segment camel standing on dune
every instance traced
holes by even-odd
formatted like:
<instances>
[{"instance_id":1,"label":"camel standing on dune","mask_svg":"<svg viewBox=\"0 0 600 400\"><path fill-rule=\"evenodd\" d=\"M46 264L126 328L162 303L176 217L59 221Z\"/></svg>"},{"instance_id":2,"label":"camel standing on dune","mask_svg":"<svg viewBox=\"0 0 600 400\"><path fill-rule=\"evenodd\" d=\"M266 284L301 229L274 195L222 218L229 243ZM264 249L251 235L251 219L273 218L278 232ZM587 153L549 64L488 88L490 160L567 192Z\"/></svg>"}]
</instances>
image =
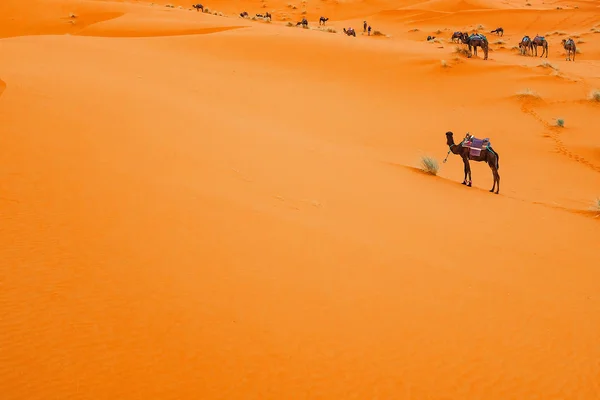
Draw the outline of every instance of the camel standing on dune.
<instances>
[{"instance_id":1,"label":"camel standing on dune","mask_svg":"<svg viewBox=\"0 0 600 400\"><path fill-rule=\"evenodd\" d=\"M537 48L538 46L542 47L543 50L541 55L539 56L542 57L546 54L546 59L548 56L548 43L544 36L535 35L537 36L532 40L532 45L535 52L535 56L537 56Z\"/></svg>"},{"instance_id":2,"label":"camel standing on dune","mask_svg":"<svg viewBox=\"0 0 600 400\"><path fill-rule=\"evenodd\" d=\"M194 8L198 11L202 10L203 12L204 10L204 9L203 5L198 3L199 4L195 4L191 6Z\"/></svg>"},{"instance_id":3,"label":"camel standing on dune","mask_svg":"<svg viewBox=\"0 0 600 400\"><path fill-rule=\"evenodd\" d=\"M500 177L498 172L499 166L499 154L493 150L488 139L479 139L467 133L464 139L458 145L454 143L453 132L446 132L447 144L449 147L448 155L451 153L461 156L464 164L464 179L462 184L471 187L472 185L472 180L469 160L479 162L483 161L488 164L492 171L494 181L492 189L489 191L493 193L496 187L495 195L499 193ZM467 182L467 175L469 179Z\"/></svg>"},{"instance_id":4,"label":"camel standing on dune","mask_svg":"<svg viewBox=\"0 0 600 400\"><path fill-rule=\"evenodd\" d=\"M496 28L497 29L491 31L490 33L495 33L500 36L503 36L504 32L504 29L501 27L500 27Z\"/></svg>"},{"instance_id":5,"label":"camel standing on dune","mask_svg":"<svg viewBox=\"0 0 600 400\"><path fill-rule=\"evenodd\" d=\"M525 55L527 52L527 50L530 50L532 56L533 54L533 49L532 42L529 36L527 35L523 37L523 38L519 44L519 48L522 55Z\"/></svg>"},{"instance_id":6,"label":"camel standing on dune","mask_svg":"<svg viewBox=\"0 0 600 400\"><path fill-rule=\"evenodd\" d=\"M296 26L302 25L304 27L308 27L308 22L306 18L303 18L302 20L296 23Z\"/></svg>"},{"instance_id":7,"label":"camel standing on dune","mask_svg":"<svg viewBox=\"0 0 600 400\"><path fill-rule=\"evenodd\" d=\"M576 47L576 45L573 39L569 38L567 39L563 39L562 42L564 48L567 52L567 59L565 60L570 61L571 59L571 52L573 56L572 62L573 61L575 61Z\"/></svg>"},{"instance_id":8,"label":"camel standing on dune","mask_svg":"<svg viewBox=\"0 0 600 400\"><path fill-rule=\"evenodd\" d=\"M329 19L330 18L321 16L319 20L319 25L325 25L326 23Z\"/></svg>"},{"instance_id":9,"label":"camel standing on dune","mask_svg":"<svg viewBox=\"0 0 600 400\"><path fill-rule=\"evenodd\" d=\"M479 33L468 35L467 33L463 33L461 37L462 42L468 46L470 54L473 48L475 57L477 54L477 47L481 47L484 52L484 60L487 60L488 58L489 47L487 39L484 35Z\"/></svg>"}]
</instances>

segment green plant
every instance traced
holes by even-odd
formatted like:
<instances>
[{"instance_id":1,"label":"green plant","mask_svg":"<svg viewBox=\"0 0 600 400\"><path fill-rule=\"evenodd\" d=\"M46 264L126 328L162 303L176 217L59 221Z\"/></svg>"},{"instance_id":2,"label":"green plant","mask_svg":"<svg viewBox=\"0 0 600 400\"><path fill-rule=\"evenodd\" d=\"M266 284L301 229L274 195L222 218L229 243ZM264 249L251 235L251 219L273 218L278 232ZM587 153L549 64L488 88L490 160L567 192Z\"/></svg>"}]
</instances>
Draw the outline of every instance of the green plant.
<instances>
[{"instance_id":1,"label":"green plant","mask_svg":"<svg viewBox=\"0 0 600 400\"><path fill-rule=\"evenodd\" d=\"M428 156L422 156L421 159L421 169L425 172L432 175L437 175L437 174L439 170L439 165L437 161L433 158Z\"/></svg>"}]
</instances>

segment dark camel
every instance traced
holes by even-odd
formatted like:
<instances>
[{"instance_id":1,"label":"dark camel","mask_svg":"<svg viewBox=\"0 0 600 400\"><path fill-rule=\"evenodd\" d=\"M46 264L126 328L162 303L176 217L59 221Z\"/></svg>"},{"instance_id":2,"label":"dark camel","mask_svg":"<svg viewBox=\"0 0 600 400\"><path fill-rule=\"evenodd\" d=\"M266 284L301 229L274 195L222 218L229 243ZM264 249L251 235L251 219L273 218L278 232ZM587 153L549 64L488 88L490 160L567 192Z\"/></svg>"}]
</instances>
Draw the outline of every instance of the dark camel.
<instances>
[{"instance_id":1,"label":"dark camel","mask_svg":"<svg viewBox=\"0 0 600 400\"><path fill-rule=\"evenodd\" d=\"M195 4L191 6L196 9L197 11L201 11L200 10L204 11L204 8L202 4Z\"/></svg>"},{"instance_id":2,"label":"dark camel","mask_svg":"<svg viewBox=\"0 0 600 400\"><path fill-rule=\"evenodd\" d=\"M463 43L468 45L469 53L471 53L473 47L475 57L477 54L477 47L481 47L484 52L484 60L488 60L488 54L489 48L487 38L482 34L474 34L468 35L467 33L463 33L461 39Z\"/></svg>"},{"instance_id":3,"label":"dark camel","mask_svg":"<svg viewBox=\"0 0 600 400\"><path fill-rule=\"evenodd\" d=\"M469 160L480 162L483 161L488 164L492 171L494 182L493 186L490 192L494 192L495 187L496 189L495 194L499 194L500 178L498 171L499 167L499 154L492 149L489 145L486 147L481 149L480 155L475 157L470 157L470 148L462 145L470 135L468 134L459 145L454 143L453 134L451 131L446 132L447 144L449 147L449 153L451 152L458 155L462 158L464 165L464 179L462 184L471 187L472 185L471 170ZM467 175L469 179L467 182Z\"/></svg>"},{"instance_id":4,"label":"dark camel","mask_svg":"<svg viewBox=\"0 0 600 400\"><path fill-rule=\"evenodd\" d=\"M304 18L299 22L297 22L296 26L302 25L303 26L308 27L308 20L307 22L306 18Z\"/></svg>"},{"instance_id":5,"label":"dark camel","mask_svg":"<svg viewBox=\"0 0 600 400\"><path fill-rule=\"evenodd\" d=\"M248 17L248 13L245 11L241 13L240 12L240 17L243 18L244 18Z\"/></svg>"},{"instance_id":6,"label":"dark camel","mask_svg":"<svg viewBox=\"0 0 600 400\"><path fill-rule=\"evenodd\" d=\"M533 54L533 50L531 38L527 35L523 37L523 38L519 44L519 48L522 55L525 55L527 52L527 50L530 50L532 56Z\"/></svg>"},{"instance_id":7,"label":"dark camel","mask_svg":"<svg viewBox=\"0 0 600 400\"><path fill-rule=\"evenodd\" d=\"M576 47L576 45L574 41L570 38L568 39L563 39L562 42L564 48L567 52L567 61L571 61L571 52L573 56L572 62L573 61L575 61Z\"/></svg>"},{"instance_id":8,"label":"dark camel","mask_svg":"<svg viewBox=\"0 0 600 400\"><path fill-rule=\"evenodd\" d=\"M427 41L430 41L436 38L435 36L429 36L431 35L427 36Z\"/></svg>"},{"instance_id":9,"label":"dark camel","mask_svg":"<svg viewBox=\"0 0 600 400\"><path fill-rule=\"evenodd\" d=\"M350 27L347 31L346 28L343 28L343 32L347 35L356 37L356 34L354 29Z\"/></svg>"},{"instance_id":10,"label":"dark camel","mask_svg":"<svg viewBox=\"0 0 600 400\"><path fill-rule=\"evenodd\" d=\"M501 27L500 27L496 28L497 29L491 31L490 33L495 33L500 36L503 36L504 32L503 28Z\"/></svg>"},{"instance_id":11,"label":"dark camel","mask_svg":"<svg viewBox=\"0 0 600 400\"><path fill-rule=\"evenodd\" d=\"M321 16L319 20L319 25L325 25L326 23L329 19L330 18Z\"/></svg>"},{"instance_id":12,"label":"dark camel","mask_svg":"<svg viewBox=\"0 0 600 400\"><path fill-rule=\"evenodd\" d=\"M451 39L453 43L455 39L457 39L457 43L458 41L459 43L463 36L463 32L457 31L453 33ZM464 34L466 34L465 32Z\"/></svg>"},{"instance_id":13,"label":"dark camel","mask_svg":"<svg viewBox=\"0 0 600 400\"><path fill-rule=\"evenodd\" d=\"M546 55L546 59L548 56L548 43L544 37L537 35L536 36L532 41L532 45L535 52L535 56L537 56L537 48L539 45L543 49L542 53L540 57L544 57L544 52Z\"/></svg>"}]
</instances>

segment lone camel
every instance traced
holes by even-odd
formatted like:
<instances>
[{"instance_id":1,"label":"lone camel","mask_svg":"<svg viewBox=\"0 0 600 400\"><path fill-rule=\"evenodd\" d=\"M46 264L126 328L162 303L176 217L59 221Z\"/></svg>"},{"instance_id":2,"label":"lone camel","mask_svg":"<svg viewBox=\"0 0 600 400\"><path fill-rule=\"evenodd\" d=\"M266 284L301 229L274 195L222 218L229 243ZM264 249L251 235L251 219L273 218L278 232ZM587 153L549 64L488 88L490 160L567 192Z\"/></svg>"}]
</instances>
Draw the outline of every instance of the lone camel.
<instances>
[{"instance_id":1,"label":"lone camel","mask_svg":"<svg viewBox=\"0 0 600 400\"><path fill-rule=\"evenodd\" d=\"M500 27L496 28L497 29L491 31L490 33L495 33L500 36L503 36L504 32L504 29L501 27Z\"/></svg>"},{"instance_id":2,"label":"lone camel","mask_svg":"<svg viewBox=\"0 0 600 400\"><path fill-rule=\"evenodd\" d=\"M326 23L329 19L330 18L321 16L319 20L319 25L325 25Z\"/></svg>"},{"instance_id":3,"label":"lone camel","mask_svg":"<svg viewBox=\"0 0 600 400\"><path fill-rule=\"evenodd\" d=\"M191 6L194 8L198 11L202 10L203 12L204 10L204 9L203 5L198 3L199 4L195 4Z\"/></svg>"},{"instance_id":4,"label":"lone camel","mask_svg":"<svg viewBox=\"0 0 600 400\"><path fill-rule=\"evenodd\" d=\"M572 62L573 61L575 61L576 47L576 45L574 41L570 38L568 39L563 39L562 42L564 48L567 52L567 61L571 61L571 52L573 56Z\"/></svg>"},{"instance_id":5,"label":"lone camel","mask_svg":"<svg viewBox=\"0 0 600 400\"><path fill-rule=\"evenodd\" d=\"M453 132L446 132L447 144L449 147L448 155L451 153L461 156L464 164L464 179L462 184L471 187L472 185L472 180L469 160L478 162L483 161L488 164L492 171L494 181L493 186L490 192L493 192L496 187L495 195L499 193L500 177L498 172L499 166L499 154L492 149L491 145L487 139L478 139L469 134L466 135L462 142L458 145L454 143ZM467 174L469 179L467 182Z\"/></svg>"},{"instance_id":6,"label":"lone camel","mask_svg":"<svg viewBox=\"0 0 600 400\"><path fill-rule=\"evenodd\" d=\"M343 28L343 32L347 35L356 37L356 34L354 29L350 27L347 31L346 28Z\"/></svg>"}]
</instances>

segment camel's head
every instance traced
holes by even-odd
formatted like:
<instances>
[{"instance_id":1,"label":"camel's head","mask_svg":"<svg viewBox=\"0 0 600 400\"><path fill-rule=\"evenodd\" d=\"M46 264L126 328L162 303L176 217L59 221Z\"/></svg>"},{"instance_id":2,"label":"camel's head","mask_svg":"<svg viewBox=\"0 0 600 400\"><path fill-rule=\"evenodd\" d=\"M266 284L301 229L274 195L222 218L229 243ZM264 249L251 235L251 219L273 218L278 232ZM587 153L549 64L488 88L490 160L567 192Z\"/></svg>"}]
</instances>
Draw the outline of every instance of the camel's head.
<instances>
[{"instance_id":1,"label":"camel's head","mask_svg":"<svg viewBox=\"0 0 600 400\"><path fill-rule=\"evenodd\" d=\"M453 144L454 144L453 136L453 132L449 131L447 133L446 131L447 145L449 145L449 146Z\"/></svg>"}]
</instances>

